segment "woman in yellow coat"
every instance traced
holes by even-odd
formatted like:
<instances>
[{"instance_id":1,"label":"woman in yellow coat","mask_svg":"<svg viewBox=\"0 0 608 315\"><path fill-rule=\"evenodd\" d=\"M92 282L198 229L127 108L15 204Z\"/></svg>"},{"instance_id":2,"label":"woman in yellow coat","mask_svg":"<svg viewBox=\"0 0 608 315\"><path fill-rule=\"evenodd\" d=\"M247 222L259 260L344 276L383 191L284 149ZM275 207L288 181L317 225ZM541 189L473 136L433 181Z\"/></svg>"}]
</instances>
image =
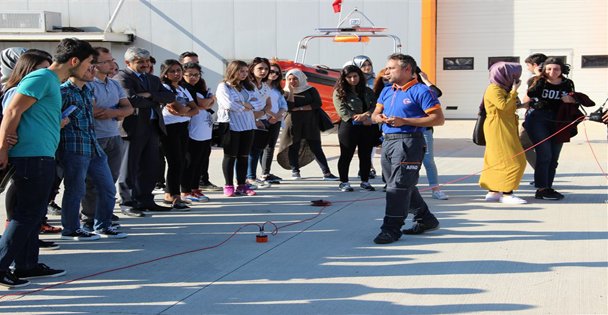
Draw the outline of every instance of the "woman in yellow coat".
<instances>
[{"instance_id":1,"label":"woman in yellow coat","mask_svg":"<svg viewBox=\"0 0 608 315\"><path fill-rule=\"evenodd\" d=\"M518 188L524 172L526 163L525 156L521 153L523 149L518 136L518 118L515 113L517 100L517 89L521 83L519 79L523 68L516 63L497 62L490 69L490 83L484 94L483 102L487 115L484 126L484 131L486 142L486 148L484 156L484 169L480 177L479 183L481 187L489 191L485 198L486 201L496 201L508 204L523 204L527 201L513 195L513 191Z\"/></svg>"}]
</instances>

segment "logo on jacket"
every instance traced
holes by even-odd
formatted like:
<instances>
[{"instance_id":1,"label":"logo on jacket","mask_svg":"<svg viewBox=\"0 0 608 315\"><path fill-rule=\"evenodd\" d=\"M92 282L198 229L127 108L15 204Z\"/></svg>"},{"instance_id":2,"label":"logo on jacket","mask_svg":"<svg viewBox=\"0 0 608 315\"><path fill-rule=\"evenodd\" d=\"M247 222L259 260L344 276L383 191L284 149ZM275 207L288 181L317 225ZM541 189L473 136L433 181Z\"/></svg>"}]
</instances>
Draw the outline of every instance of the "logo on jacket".
<instances>
[{"instance_id":1,"label":"logo on jacket","mask_svg":"<svg viewBox=\"0 0 608 315\"><path fill-rule=\"evenodd\" d=\"M403 104L407 105L412 103L412 102L409 98L405 98L403 101Z\"/></svg>"}]
</instances>

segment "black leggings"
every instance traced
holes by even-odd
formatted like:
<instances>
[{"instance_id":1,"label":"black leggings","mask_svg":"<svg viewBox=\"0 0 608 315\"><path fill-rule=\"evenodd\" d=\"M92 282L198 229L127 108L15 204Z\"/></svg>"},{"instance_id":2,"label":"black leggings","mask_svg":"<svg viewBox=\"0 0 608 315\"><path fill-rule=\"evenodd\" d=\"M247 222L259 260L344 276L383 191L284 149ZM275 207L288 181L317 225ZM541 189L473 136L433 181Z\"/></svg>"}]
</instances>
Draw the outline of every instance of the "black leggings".
<instances>
[{"instance_id":1,"label":"black leggings","mask_svg":"<svg viewBox=\"0 0 608 315\"><path fill-rule=\"evenodd\" d=\"M378 128L375 126L353 125L351 121L345 122L341 121L338 130L338 136L340 147L340 157L338 161L338 167L340 179L341 182L348 182L349 167L353 157L356 148L358 148L359 168L361 179L364 182L368 182L371 165L372 140L374 135L373 128Z\"/></svg>"},{"instance_id":2,"label":"black leggings","mask_svg":"<svg viewBox=\"0 0 608 315\"><path fill-rule=\"evenodd\" d=\"M225 180L225 185L234 185L234 175L235 163L236 165L236 176L238 185L244 185L246 178L248 162L248 156L251 150L252 149L254 130L240 131L234 131L230 130L224 135L223 142L224 156L222 164L222 167Z\"/></svg>"}]
</instances>

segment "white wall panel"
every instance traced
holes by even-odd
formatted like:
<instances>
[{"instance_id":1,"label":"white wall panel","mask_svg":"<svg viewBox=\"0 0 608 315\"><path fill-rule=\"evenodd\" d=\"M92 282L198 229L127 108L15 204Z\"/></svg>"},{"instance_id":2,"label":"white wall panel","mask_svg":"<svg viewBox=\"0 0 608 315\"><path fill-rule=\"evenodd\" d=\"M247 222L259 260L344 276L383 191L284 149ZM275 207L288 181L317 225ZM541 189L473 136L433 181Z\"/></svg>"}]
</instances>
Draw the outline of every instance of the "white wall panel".
<instances>
[{"instance_id":1,"label":"white wall panel","mask_svg":"<svg viewBox=\"0 0 608 315\"><path fill-rule=\"evenodd\" d=\"M607 95L608 87L608 69L581 69L581 55L608 54L608 2L604 0L575 1L561 0L504 0L484 1L470 0L466 1L438 0L437 73L437 85L443 90L442 104L449 106L458 106L458 111L446 111L446 116L452 118L474 118L483 93L488 83L488 56L520 56L520 61L524 66L524 59L533 52L545 52L549 55L555 52L564 52L570 56L568 61L573 67L571 75L577 89L588 94L597 102L603 102ZM475 70L443 71L443 57L475 57ZM519 91L520 95L525 92L526 87L522 86ZM524 79L529 76L524 73Z\"/></svg>"}]
</instances>

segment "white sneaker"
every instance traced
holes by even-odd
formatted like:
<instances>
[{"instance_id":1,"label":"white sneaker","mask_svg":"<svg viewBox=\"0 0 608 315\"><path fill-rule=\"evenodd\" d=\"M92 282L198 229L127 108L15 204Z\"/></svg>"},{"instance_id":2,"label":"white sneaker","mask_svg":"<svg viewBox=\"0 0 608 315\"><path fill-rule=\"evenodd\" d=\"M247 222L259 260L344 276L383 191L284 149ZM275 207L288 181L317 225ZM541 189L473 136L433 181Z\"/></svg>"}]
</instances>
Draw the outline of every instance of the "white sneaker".
<instances>
[{"instance_id":1,"label":"white sneaker","mask_svg":"<svg viewBox=\"0 0 608 315\"><path fill-rule=\"evenodd\" d=\"M440 200L446 200L450 199L448 197L443 191L439 190L435 190L433 191L432 192L432 198Z\"/></svg>"},{"instance_id":2,"label":"white sneaker","mask_svg":"<svg viewBox=\"0 0 608 315\"><path fill-rule=\"evenodd\" d=\"M485 197L485 201L492 202L499 202L502 197L502 193L498 192L488 192Z\"/></svg>"},{"instance_id":3,"label":"white sneaker","mask_svg":"<svg viewBox=\"0 0 608 315\"><path fill-rule=\"evenodd\" d=\"M509 204L525 204L528 202L527 201L512 194L508 194L510 195L503 195L499 200L500 203Z\"/></svg>"}]
</instances>

